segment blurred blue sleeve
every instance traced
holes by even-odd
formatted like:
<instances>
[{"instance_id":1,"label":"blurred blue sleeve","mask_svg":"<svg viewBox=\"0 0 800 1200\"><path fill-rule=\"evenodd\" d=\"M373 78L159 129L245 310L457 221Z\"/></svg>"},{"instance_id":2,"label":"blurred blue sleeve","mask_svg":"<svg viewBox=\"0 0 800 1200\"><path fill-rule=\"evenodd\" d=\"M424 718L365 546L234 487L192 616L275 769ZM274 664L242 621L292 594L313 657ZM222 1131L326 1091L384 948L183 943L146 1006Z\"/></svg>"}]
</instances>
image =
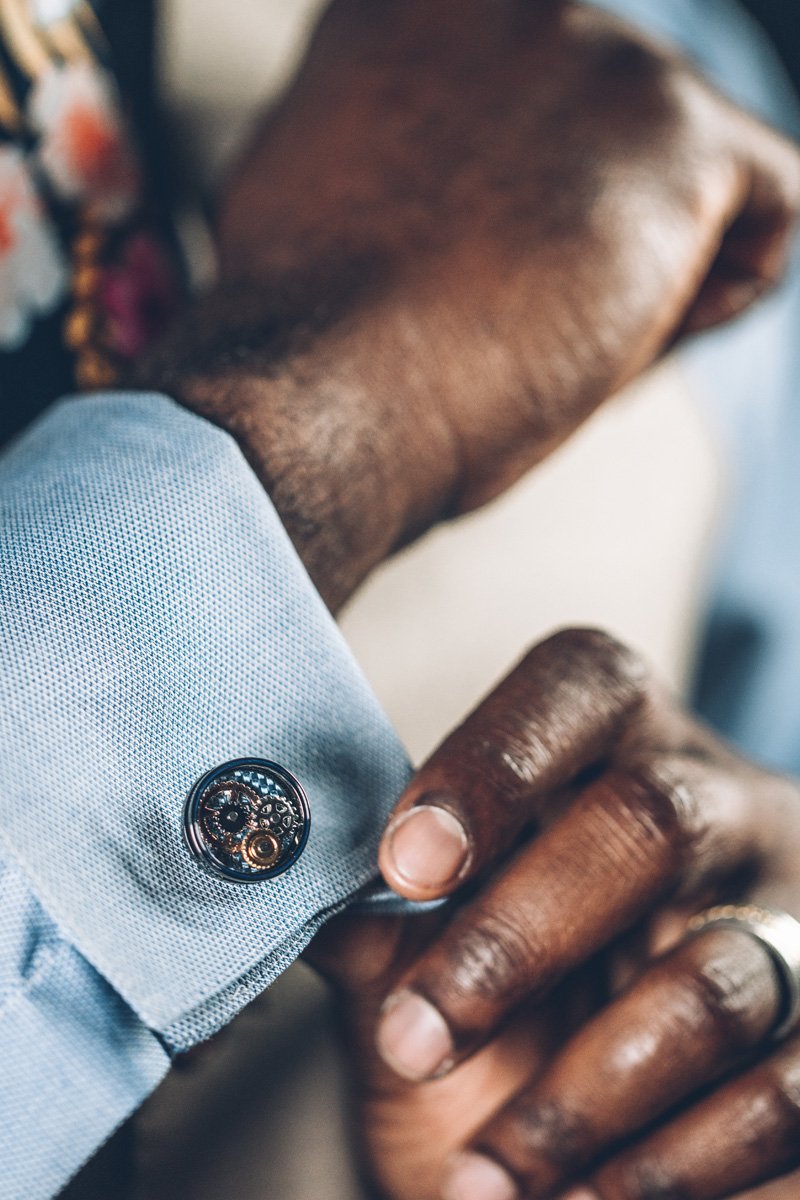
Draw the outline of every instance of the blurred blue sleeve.
<instances>
[{"instance_id":1,"label":"blurred blue sleeve","mask_svg":"<svg viewBox=\"0 0 800 1200\"><path fill-rule=\"evenodd\" d=\"M679 353L683 369L726 454L731 478L730 504L711 570L709 605L702 632L694 686L694 702L699 712L755 759L780 770L800 775L800 470L800 246L796 245L786 280L775 293L738 321L695 339ZM598 5L648 30L686 52L713 83L734 100L796 140L800 137L800 110L796 93L766 35L744 9L730 0L598 0Z\"/></svg>"}]
</instances>

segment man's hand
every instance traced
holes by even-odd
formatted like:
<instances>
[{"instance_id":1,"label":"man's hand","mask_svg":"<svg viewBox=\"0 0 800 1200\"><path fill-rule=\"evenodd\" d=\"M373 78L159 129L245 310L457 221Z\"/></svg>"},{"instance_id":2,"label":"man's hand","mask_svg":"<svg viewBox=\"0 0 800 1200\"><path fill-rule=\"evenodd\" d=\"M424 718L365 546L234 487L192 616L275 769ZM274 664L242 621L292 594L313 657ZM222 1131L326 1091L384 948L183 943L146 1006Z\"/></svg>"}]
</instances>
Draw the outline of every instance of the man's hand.
<instances>
[{"instance_id":1,"label":"man's hand","mask_svg":"<svg viewBox=\"0 0 800 1200\"><path fill-rule=\"evenodd\" d=\"M718 97L681 61L592 7L546 0L333 0L290 91L257 136L223 198L219 220L222 278L216 291L193 310L142 372L142 381L162 387L234 433L266 485L318 586L332 607L338 607L377 561L439 519L472 508L498 493L565 439L604 399L654 360L682 330L700 328L736 314L780 275L800 195L798 156L789 144Z\"/></svg>"},{"instance_id":2,"label":"man's hand","mask_svg":"<svg viewBox=\"0 0 800 1200\"><path fill-rule=\"evenodd\" d=\"M714 927L687 939L688 918L712 905L754 902L800 915L800 792L795 784L748 763L668 700L632 653L597 631L569 630L539 644L423 766L400 802L381 845L382 873L395 890L412 899L456 895L457 903L430 928L407 919L401 942L371 932L372 958L362 929L328 930L321 949L347 986L373 972L363 1001L351 987L350 1018L365 1043L364 1020L374 1020L383 991L376 1043L399 1077L393 1088L371 1067L364 1092L367 1137L376 1174L392 1200L433 1200L443 1185L447 1200L501 1200L559 1197L579 1182L581 1200L651 1200L656 1195L725 1200L800 1165L800 1034L777 1046L770 1040L787 1009L779 975L764 944L738 929ZM445 1178L415 1189L402 1165L427 1152L428 1177L458 1141L465 1153L452 1159ZM387 1152L386 1100L391 1097L402 1133ZM432 1111L424 1124L407 1117L427 1101Z\"/></svg>"},{"instance_id":3,"label":"man's hand","mask_svg":"<svg viewBox=\"0 0 800 1200\"><path fill-rule=\"evenodd\" d=\"M568 1026L563 1009L564 992L556 1004L523 1006L498 1037L439 1081L418 1083L402 1078L388 1067L378 1053L375 1034L383 1005L395 982L442 927L442 917L375 917L346 914L325 927L307 950L306 958L334 983L340 1011L346 1061L352 1078L357 1154L368 1178L368 1195L383 1200L438 1200L446 1167L454 1154L525 1084L531 1072L547 1063L564 1041Z\"/></svg>"}]
</instances>

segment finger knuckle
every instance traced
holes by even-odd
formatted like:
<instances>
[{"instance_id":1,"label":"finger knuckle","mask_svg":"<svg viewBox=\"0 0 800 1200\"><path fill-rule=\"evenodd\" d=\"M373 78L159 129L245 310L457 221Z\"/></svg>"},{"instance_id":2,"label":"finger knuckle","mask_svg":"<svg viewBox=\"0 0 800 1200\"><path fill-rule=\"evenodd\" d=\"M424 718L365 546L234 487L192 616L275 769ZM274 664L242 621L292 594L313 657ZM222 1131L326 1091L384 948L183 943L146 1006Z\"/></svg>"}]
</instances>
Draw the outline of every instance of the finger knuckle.
<instances>
[{"instance_id":1,"label":"finger knuckle","mask_svg":"<svg viewBox=\"0 0 800 1200\"><path fill-rule=\"evenodd\" d=\"M669 1165L661 1156L643 1149L627 1151L599 1169L593 1180L594 1189L602 1200L691 1200L692 1193Z\"/></svg>"},{"instance_id":2,"label":"finger knuckle","mask_svg":"<svg viewBox=\"0 0 800 1200\"><path fill-rule=\"evenodd\" d=\"M476 997L487 1001L514 1000L523 988L524 964L528 961L531 951L524 933L507 918L498 914L485 914L461 930L448 952L450 986L460 997Z\"/></svg>"},{"instance_id":3,"label":"finger knuckle","mask_svg":"<svg viewBox=\"0 0 800 1200\"><path fill-rule=\"evenodd\" d=\"M780 1072L774 1073L768 1071L765 1080L761 1078L759 1087L747 1096L748 1119L744 1121L738 1120L736 1132L739 1150L743 1157L751 1157L755 1161L763 1161L766 1155L774 1163L792 1167L800 1164L800 1105L795 1084L791 1083Z\"/></svg>"},{"instance_id":4,"label":"finger knuckle","mask_svg":"<svg viewBox=\"0 0 800 1200\"><path fill-rule=\"evenodd\" d=\"M581 10L568 7L561 13L561 20L565 28L574 36L584 37L595 71L607 81L636 84L637 88L644 82L659 78L665 70L671 69L672 60L658 49L603 17L601 25L593 14L588 14Z\"/></svg>"},{"instance_id":5,"label":"finger knuckle","mask_svg":"<svg viewBox=\"0 0 800 1200\"><path fill-rule=\"evenodd\" d=\"M626 1200L692 1200L692 1192L675 1175L665 1163L645 1158L641 1160L633 1160L622 1173L622 1185L618 1194Z\"/></svg>"},{"instance_id":6,"label":"finger knuckle","mask_svg":"<svg viewBox=\"0 0 800 1200\"><path fill-rule=\"evenodd\" d=\"M769 972L769 964L763 962L758 944L737 946L735 955L724 953L712 953L702 961L696 963L689 977L689 986L713 1032L715 1040L727 1057L737 1056L750 1049L758 1034L758 1029L753 1020L753 1009L759 1007L756 991L760 986L765 967ZM753 973L747 960L750 950L758 958L757 971Z\"/></svg>"},{"instance_id":7,"label":"finger knuckle","mask_svg":"<svg viewBox=\"0 0 800 1200\"><path fill-rule=\"evenodd\" d=\"M531 648L507 681L469 718L457 736L462 770L472 772L491 785L503 786L510 774L526 786L541 788L544 782L586 765L602 752L612 732L623 728L648 693L648 674L640 657L602 630L587 628L565 628Z\"/></svg>"},{"instance_id":8,"label":"finger knuckle","mask_svg":"<svg viewBox=\"0 0 800 1200\"><path fill-rule=\"evenodd\" d=\"M628 132L639 130L645 135L680 133L687 121L687 115L692 114L691 128L695 129L698 122L690 106L696 106L696 101L692 102L691 93L697 90L693 76L675 56L667 54L653 45L615 27L609 27L603 35L593 34L592 58L595 75L608 98L606 110L614 103L624 115ZM636 106L631 109L632 99Z\"/></svg>"},{"instance_id":9,"label":"finger knuckle","mask_svg":"<svg viewBox=\"0 0 800 1200\"><path fill-rule=\"evenodd\" d=\"M623 96L634 92L639 100L650 98L654 102L664 96L667 85L675 72L674 62L652 47L631 37L614 36L606 38L596 60L599 71L616 85Z\"/></svg>"},{"instance_id":10,"label":"finger knuckle","mask_svg":"<svg viewBox=\"0 0 800 1200\"><path fill-rule=\"evenodd\" d=\"M528 1100L520 1099L510 1111L517 1137L530 1161L527 1170L529 1184L546 1187L550 1181L533 1177L536 1170L536 1159L543 1159L559 1168L573 1168L580 1165L587 1158L587 1146L591 1146L591 1131L585 1117L567 1110L555 1100Z\"/></svg>"},{"instance_id":11,"label":"finger knuckle","mask_svg":"<svg viewBox=\"0 0 800 1200\"><path fill-rule=\"evenodd\" d=\"M588 626L584 627L563 627L554 633L543 643L566 668L573 667L576 674L582 670L590 669L593 675L605 680L616 689L624 689L637 699L645 692L648 679L648 672L642 656L603 629Z\"/></svg>"},{"instance_id":12,"label":"finger knuckle","mask_svg":"<svg viewBox=\"0 0 800 1200\"><path fill-rule=\"evenodd\" d=\"M704 827L696 793L681 770L665 758L655 757L648 762L637 765L630 773L631 788L625 799L625 807L647 840L656 840L667 843L682 854L701 839Z\"/></svg>"},{"instance_id":13,"label":"finger knuckle","mask_svg":"<svg viewBox=\"0 0 800 1200\"><path fill-rule=\"evenodd\" d=\"M778 1138L785 1146L793 1148L800 1159L800 1038L795 1038L793 1042L773 1059L766 1070L768 1083L761 1108L764 1114L764 1123L770 1123L778 1133Z\"/></svg>"}]
</instances>

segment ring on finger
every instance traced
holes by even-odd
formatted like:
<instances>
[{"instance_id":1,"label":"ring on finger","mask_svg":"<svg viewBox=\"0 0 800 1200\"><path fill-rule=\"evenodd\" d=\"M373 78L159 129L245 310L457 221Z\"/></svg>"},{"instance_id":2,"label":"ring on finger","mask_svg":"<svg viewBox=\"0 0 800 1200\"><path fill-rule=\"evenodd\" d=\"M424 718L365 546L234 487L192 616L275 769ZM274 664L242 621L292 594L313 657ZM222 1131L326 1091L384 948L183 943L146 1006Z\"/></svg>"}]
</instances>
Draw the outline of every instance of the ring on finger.
<instances>
[{"instance_id":1,"label":"ring on finger","mask_svg":"<svg viewBox=\"0 0 800 1200\"><path fill-rule=\"evenodd\" d=\"M781 985L782 1003L772 1035L773 1040L783 1040L800 1022L800 922L785 911L750 904L715 906L694 916L688 924L688 932L693 935L720 926L739 929L750 934L765 947L775 967Z\"/></svg>"}]
</instances>

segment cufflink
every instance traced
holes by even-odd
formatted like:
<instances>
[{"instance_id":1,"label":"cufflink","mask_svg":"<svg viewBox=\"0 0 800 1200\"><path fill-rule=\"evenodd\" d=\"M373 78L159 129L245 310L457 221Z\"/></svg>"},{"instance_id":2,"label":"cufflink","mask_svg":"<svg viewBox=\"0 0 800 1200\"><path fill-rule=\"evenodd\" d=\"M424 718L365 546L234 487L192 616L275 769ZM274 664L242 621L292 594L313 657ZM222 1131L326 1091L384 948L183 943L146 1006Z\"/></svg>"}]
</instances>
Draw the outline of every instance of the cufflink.
<instances>
[{"instance_id":1,"label":"cufflink","mask_svg":"<svg viewBox=\"0 0 800 1200\"><path fill-rule=\"evenodd\" d=\"M295 863L304 849L309 834L310 814L307 797L297 779L278 763L255 759L237 759L217 767L203 775L191 789L184 808L184 836L187 847L200 864L219 878L244 883L258 882L279 875Z\"/></svg>"}]
</instances>

